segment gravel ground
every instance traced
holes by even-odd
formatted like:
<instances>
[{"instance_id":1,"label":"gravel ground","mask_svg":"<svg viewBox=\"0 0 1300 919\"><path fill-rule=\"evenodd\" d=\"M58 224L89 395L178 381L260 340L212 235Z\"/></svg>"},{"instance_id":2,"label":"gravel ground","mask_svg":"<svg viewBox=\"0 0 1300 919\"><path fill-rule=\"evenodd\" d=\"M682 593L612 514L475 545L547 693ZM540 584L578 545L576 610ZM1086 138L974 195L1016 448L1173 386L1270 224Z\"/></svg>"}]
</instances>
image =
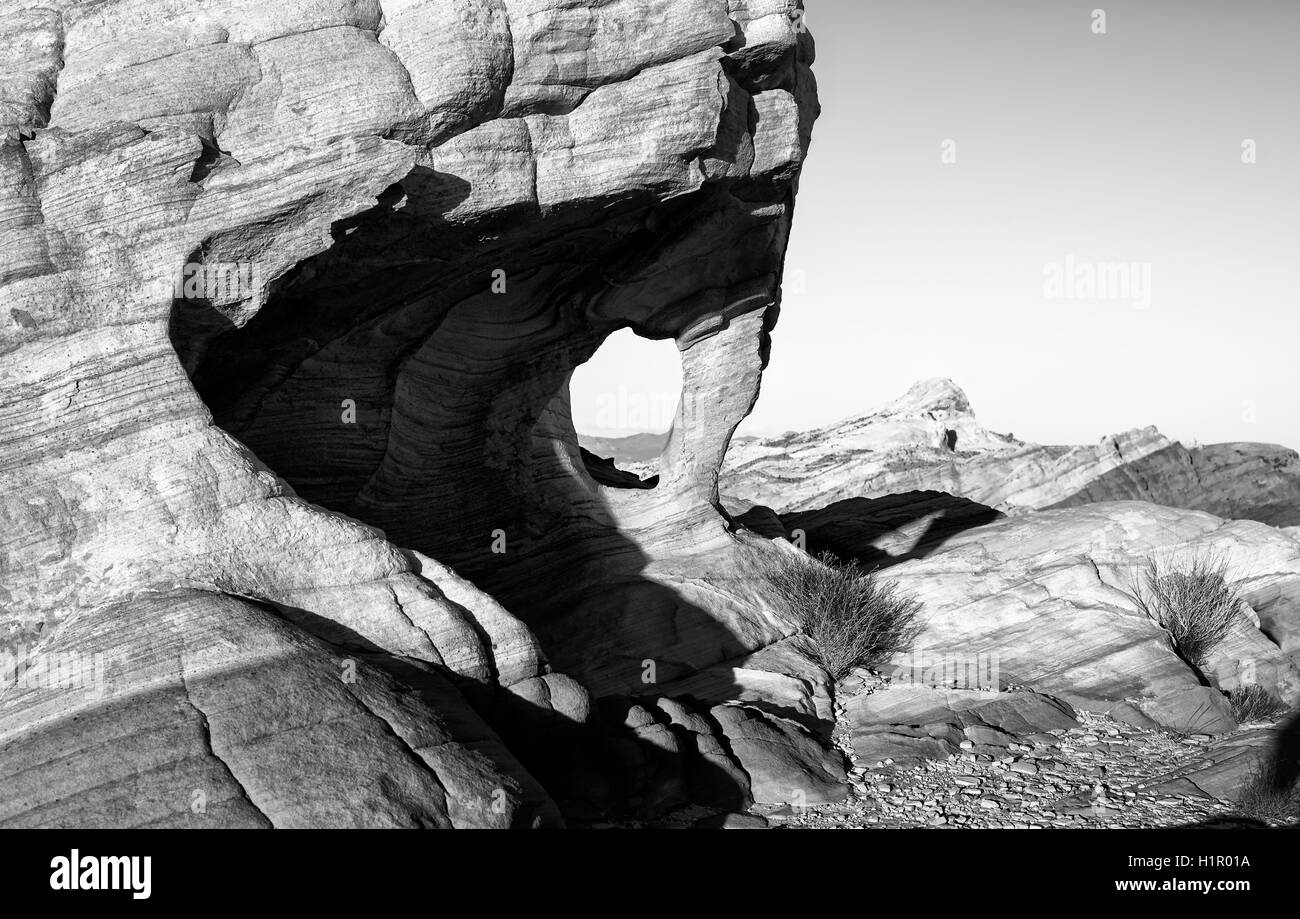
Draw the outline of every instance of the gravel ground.
<instances>
[{"instance_id":1,"label":"gravel ground","mask_svg":"<svg viewBox=\"0 0 1300 919\"><path fill-rule=\"evenodd\" d=\"M1002 757L966 753L901 769L887 761L882 768L854 762L841 727L835 737L852 762L853 795L844 803L795 809L788 806L756 807L751 810L775 825L815 828L918 827L965 828L1125 828L1177 826L1235 812L1233 803L1198 795L1172 794L1148 785L1150 780L1199 763L1208 735L1191 736L1136 728L1103 715L1078 712L1079 729L1053 731L1060 745L1012 745Z\"/></svg>"},{"instance_id":2,"label":"gravel ground","mask_svg":"<svg viewBox=\"0 0 1300 919\"><path fill-rule=\"evenodd\" d=\"M941 760L861 762L852 747L845 703L859 694L890 690L887 682L875 674L862 673L838 687L842 694L834 704L837 721L830 740L844 755L851 783L846 801L799 808L789 804L754 805L747 813L724 813L694 805L653 821L604 821L591 828L684 827L857 829L920 828L950 829L1149 828L1184 826L1241 813L1235 802L1211 797L1180 776L1213 766L1224 751L1211 751L1226 738L1136 727L1103 714L1076 710L1077 728L1042 731L1003 748L964 741L960 752ZM1269 822L1280 825L1300 823L1294 820Z\"/></svg>"}]
</instances>

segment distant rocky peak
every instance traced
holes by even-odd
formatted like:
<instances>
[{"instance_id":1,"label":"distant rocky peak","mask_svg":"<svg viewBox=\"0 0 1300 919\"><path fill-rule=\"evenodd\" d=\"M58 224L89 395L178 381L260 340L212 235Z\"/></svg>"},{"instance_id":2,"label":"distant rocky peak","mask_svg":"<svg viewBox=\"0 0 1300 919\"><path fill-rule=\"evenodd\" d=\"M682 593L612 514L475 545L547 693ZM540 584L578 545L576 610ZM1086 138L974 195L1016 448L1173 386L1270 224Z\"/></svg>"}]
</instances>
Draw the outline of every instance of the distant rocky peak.
<instances>
[{"instance_id":1,"label":"distant rocky peak","mask_svg":"<svg viewBox=\"0 0 1300 919\"><path fill-rule=\"evenodd\" d=\"M969 401L964 391L951 380L946 378L931 378L914 383L905 394L877 408L872 414L881 415L923 415L927 413L942 414L974 414Z\"/></svg>"}]
</instances>

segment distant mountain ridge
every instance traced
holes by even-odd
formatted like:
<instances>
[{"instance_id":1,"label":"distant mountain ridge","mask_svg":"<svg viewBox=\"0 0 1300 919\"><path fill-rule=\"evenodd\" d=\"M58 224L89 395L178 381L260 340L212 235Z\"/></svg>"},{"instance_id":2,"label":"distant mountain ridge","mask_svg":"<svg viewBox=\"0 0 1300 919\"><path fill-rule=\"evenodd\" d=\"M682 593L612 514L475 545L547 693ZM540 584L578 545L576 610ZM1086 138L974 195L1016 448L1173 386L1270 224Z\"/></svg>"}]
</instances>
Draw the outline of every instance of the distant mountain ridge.
<instances>
[{"instance_id":1,"label":"distant mountain ridge","mask_svg":"<svg viewBox=\"0 0 1300 919\"><path fill-rule=\"evenodd\" d=\"M722 503L735 515L760 505L784 514L813 510L849 498L871 498L921 491L937 491L978 502L1009 514L1115 500L1137 500L1212 513L1230 519L1251 519L1281 527L1300 527L1300 453L1281 445L1241 442L1188 447L1161 434L1154 426L1109 435L1093 446L1039 445L986 429L979 423L964 391L949 379L937 378L917 382L903 395L867 413L806 431L734 439L721 472ZM580 444L593 454L643 475L651 473L670 435L643 433L620 438L580 435Z\"/></svg>"},{"instance_id":2,"label":"distant mountain ridge","mask_svg":"<svg viewBox=\"0 0 1300 919\"><path fill-rule=\"evenodd\" d=\"M620 464L638 464L656 461L660 456L669 436L669 432L659 433L640 433L622 437L607 437L579 434L578 439L580 446L598 457L611 459Z\"/></svg>"},{"instance_id":3,"label":"distant mountain ridge","mask_svg":"<svg viewBox=\"0 0 1300 919\"><path fill-rule=\"evenodd\" d=\"M737 437L729 452L721 474L722 499L729 512L740 513L758 504L783 513L812 510L846 498L869 498L916 491L936 491L976 501L1009 514L1115 500L1138 500L1207 512L1227 518L1257 520L1277 526L1300 526L1300 453L1273 444L1231 443L1188 448L1148 427L1105 437L1098 444L1072 447L1038 445L989 431L979 424L964 392L949 379L930 379L915 384L904 395L864 415L808 431L769 437Z\"/></svg>"}]
</instances>

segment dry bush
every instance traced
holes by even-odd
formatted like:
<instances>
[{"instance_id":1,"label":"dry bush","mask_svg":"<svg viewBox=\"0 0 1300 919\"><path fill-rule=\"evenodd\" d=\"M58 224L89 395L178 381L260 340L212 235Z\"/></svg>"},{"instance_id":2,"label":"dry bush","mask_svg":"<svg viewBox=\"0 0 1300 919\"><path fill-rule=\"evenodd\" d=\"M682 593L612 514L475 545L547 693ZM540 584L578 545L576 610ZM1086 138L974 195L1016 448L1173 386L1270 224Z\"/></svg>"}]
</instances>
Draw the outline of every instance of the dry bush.
<instances>
[{"instance_id":1,"label":"dry bush","mask_svg":"<svg viewBox=\"0 0 1300 919\"><path fill-rule=\"evenodd\" d=\"M1168 633L1178 654L1199 671L1213 650L1225 639L1238 617L1243 602L1237 587L1227 579L1227 562L1212 556L1197 558L1183 568L1174 568L1153 558L1148 559L1133 597L1140 607Z\"/></svg>"},{"instance_id":2,"label":"dry bush","mask_svg":"<svg viewBox=\"0 0 1300 919\"><path fill-rule=\"evenodd\" d=\"M1276 721L1288 712L1289 708L1275 696L1257 684L1251 684L1229 694L1229 698L1232 715L1238 724L1244 724L1263 721Z\"/></svg>"},{"instance_id":3,"label":"dry bush","mask_svg":"<svg viewBox=\"0 0 1300 919\"><path fill-rule=\"evenodd\" d=\"M1283 821L1300 818L1300 782L1293 781L1288 785L1282 775L1276 760L1270 760L1259 768L1239 794L1237 804L1238 811L1245 816L1266 821Z\"/></svg>"},{"instance_id":4,"label":"dry bush","mask_svg":"<svg viewBox=\"0 0 1300 919\"><path fill-rule=\"evenodd\" d=\"M921 604L897 590L897 585L883 582L855 561L842 562L830 553L823 553L816 559L804 555L766 558L760 575L773 585L788 617L796 621L813 641L818 661L836 681L845 677L854 667L877 667L898 653L908 652L922 628L915 622Z\"/></svg>"}]
</instances>

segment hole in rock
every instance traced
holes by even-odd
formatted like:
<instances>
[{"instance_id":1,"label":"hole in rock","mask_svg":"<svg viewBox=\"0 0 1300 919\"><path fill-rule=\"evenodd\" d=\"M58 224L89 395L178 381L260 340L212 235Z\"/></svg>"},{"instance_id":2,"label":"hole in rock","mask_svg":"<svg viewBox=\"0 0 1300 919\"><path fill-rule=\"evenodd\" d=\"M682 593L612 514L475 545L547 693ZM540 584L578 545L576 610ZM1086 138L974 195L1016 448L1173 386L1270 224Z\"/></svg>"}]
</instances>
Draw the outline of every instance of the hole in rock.
<instances>
[{"instance_id":1,"label":"hole in rock","mask_svg":"<svg viewBox=\"0 0 1300 919\"><path fill-rule=\"evenodd\" d=\"M661 457L675 418L682 393L682 372L679 352L671 340L654 341L638 336L629 328L610 334L590 360L576 368L570 382L570 400L574 427L591 476L602 484L616 487L653 488L658 482Z\"/></svg>"}]
</instances>

